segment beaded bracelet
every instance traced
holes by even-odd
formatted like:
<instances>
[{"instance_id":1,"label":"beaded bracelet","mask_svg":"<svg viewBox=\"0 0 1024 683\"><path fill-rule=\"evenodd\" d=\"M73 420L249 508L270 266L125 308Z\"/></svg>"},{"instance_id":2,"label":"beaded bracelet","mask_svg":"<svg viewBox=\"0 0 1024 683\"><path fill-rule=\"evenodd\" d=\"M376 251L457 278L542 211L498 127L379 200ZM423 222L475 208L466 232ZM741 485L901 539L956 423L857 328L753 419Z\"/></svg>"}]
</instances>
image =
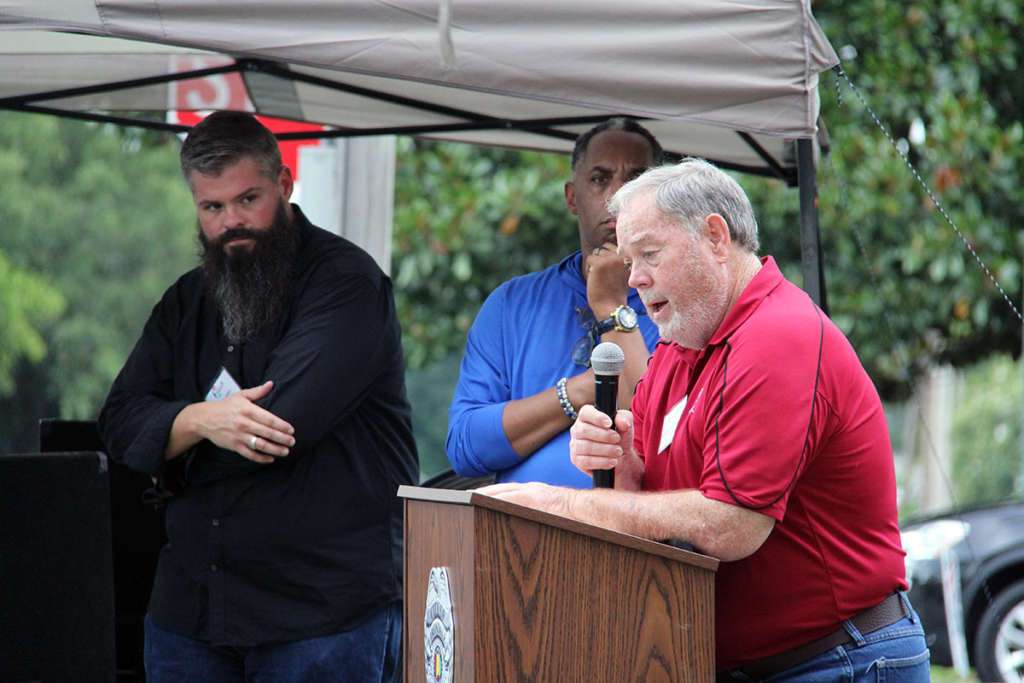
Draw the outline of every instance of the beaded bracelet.
<instances>
[{"instance_id":1,"label":"beaded bracelet","mask_svg":"<svg viewBox=\"0 0 1024 683\"><path fill-rule=\"evenodd\" d=\"M567 381L567 377L563 377L556 383L556 393L561 407L566 416L571 420L575 422L579 415L568 398L566 385Z\"/></svg>"}]
</instances>

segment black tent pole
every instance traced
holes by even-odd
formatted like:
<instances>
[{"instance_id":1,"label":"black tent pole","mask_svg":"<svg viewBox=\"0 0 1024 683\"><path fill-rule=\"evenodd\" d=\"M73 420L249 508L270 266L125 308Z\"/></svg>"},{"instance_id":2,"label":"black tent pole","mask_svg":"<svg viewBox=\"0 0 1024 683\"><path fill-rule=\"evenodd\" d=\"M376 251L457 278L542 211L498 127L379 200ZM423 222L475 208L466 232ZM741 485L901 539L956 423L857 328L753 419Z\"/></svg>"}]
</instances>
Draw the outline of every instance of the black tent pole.
<instances>
[{"instance_id":1,"label":"black tent pole","mask_svg":"<svg viewBox=\"0 0 1024 683\"><path fill-rule=\"evenodd\" d=\"M827 305L825 278L818 220L818 202L814 156L813 139L798 139L796 143L797 147L797 164L800 205L801 260L804 283L804 289L823 311L828 312Z\"/></svg>"}]
</instances>

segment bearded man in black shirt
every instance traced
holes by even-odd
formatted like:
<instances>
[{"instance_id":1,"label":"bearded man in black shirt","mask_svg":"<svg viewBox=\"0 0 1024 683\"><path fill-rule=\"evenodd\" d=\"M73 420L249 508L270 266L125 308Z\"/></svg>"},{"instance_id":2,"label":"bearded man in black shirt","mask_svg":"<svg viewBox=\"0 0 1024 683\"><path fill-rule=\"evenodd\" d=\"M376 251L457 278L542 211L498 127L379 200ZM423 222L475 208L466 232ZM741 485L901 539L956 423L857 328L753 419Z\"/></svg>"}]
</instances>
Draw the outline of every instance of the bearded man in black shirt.
<instances>
[{"instance_id":1,"label":"bearded man in black shirt","mask_svg":"<svg viewBox=\"0 0 1024 683\"><path fill-rule=\"evenodd\" d=\"M162 550L146 622L146 669L148 681L389 681L395 679L401 626L401 510L395 491L418 480L418 465L404 385L404 365L390 281L362 248L312 225L289 200L294 184L272 134L250 115L220 111L193 128L181 149L181 166L196 204L203 263L172 285L154 309L137 344L114 383L98 421L110 456L138 470L178 485L166 504L168 543Z\"/></svg>"}]
</instances>

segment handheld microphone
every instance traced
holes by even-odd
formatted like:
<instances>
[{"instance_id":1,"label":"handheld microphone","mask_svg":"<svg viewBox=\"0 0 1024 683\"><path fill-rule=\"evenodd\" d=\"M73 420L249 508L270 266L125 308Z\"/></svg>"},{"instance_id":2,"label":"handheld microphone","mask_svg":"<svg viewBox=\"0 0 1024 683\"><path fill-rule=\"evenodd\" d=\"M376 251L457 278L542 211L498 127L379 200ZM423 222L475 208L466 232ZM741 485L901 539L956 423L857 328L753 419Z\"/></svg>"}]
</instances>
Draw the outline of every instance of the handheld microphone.
<instances>
[{"instance_id":1,"label":"handheld microphone","mask_svg":"<svg viewBox=\"0 0 1024 683\"><path fill-rule=\"evenodd\" d=\"M595 347L591 356L591 364L595 374L595 407L613 420L613 430L617 405L618 376L624 367L625 358L623 352L617 344L610 342L602 342ZM593 472L594 488L614 488L614 469L608 470L597 470Z\"/></svg>"}]
</instances>

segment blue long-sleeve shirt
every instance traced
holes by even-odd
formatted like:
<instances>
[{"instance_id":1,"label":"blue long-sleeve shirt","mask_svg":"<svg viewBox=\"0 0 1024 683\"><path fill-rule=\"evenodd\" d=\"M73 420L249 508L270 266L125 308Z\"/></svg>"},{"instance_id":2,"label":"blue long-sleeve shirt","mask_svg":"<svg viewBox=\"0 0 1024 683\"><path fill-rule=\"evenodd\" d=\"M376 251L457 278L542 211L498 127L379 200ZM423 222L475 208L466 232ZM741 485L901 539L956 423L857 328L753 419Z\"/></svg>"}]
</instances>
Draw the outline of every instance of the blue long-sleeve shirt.
<instances>
[{"instance_id":1,"label":"blue long-sleeve shirt","mask_svg":"<svg viewBox=\"0 0 1024 683\"><path fill-rule=\"evenodd\" d=\"M554 386L561 377L569 377L585 372L587 368L572 361L572 347L586 333L576 309L587 309L586 284L580 273L581 253L575 252L558 263L544 270L513 278L500 286L487 298L470 330L449 417L446 451L454 470L465 477L497 473L497 481L538 481L579 488L591 488L591 479L574 467L569 458L569 431L565 429L526 458L520 458L513 449L502 427L502 415L507 402L528 397ZM651 350L658 340L658 330L648 317L637 293L630 289L628 303L639 315L639 330Z\"/></svg>"}]
</instances>

